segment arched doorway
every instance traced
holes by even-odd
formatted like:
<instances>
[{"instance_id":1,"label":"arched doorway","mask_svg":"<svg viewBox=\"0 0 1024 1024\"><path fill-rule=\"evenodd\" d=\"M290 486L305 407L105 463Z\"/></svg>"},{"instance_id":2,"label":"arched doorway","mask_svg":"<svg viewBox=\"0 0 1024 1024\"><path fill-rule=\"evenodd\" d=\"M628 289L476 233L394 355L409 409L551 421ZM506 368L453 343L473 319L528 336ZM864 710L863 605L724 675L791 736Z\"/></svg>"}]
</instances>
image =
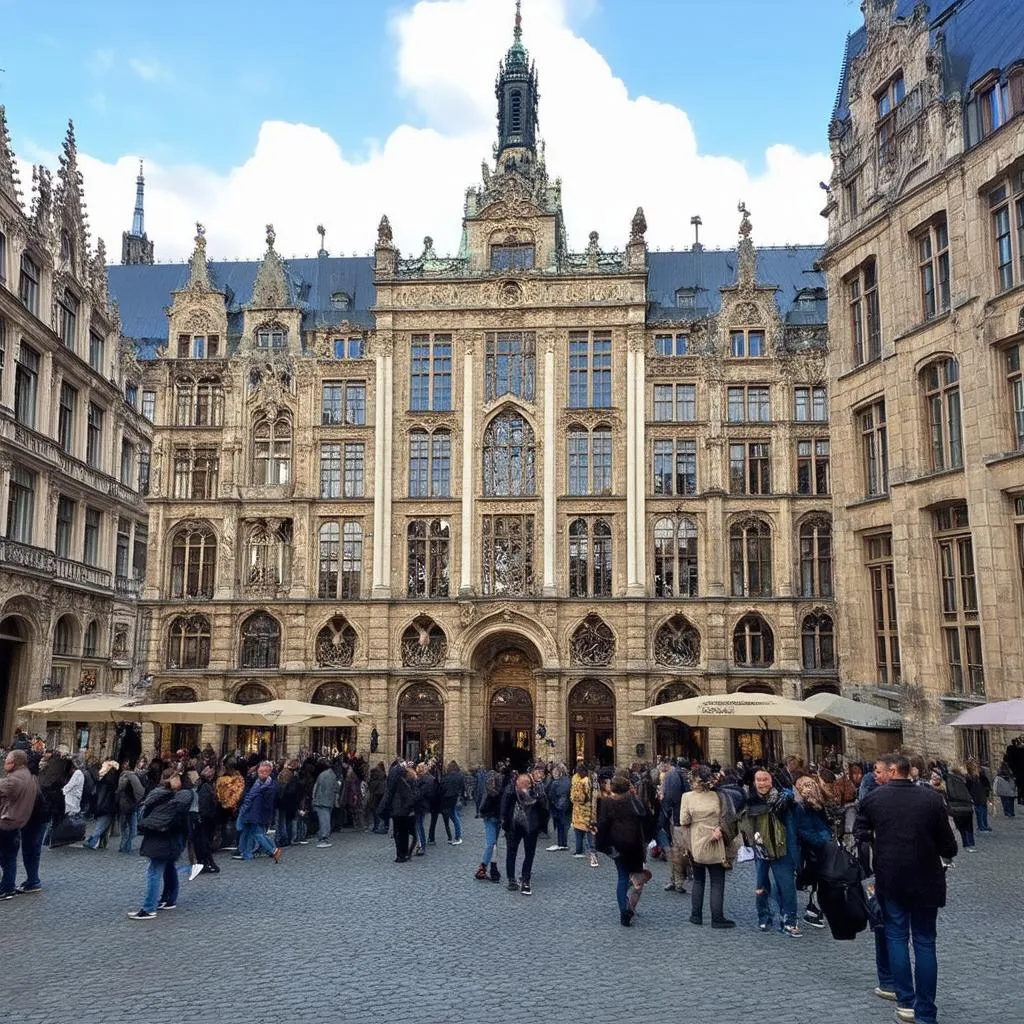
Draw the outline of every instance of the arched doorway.
<instances>
[{"instance_id":1,"label":"arched doorway","mask_svg":"<svg viewBox=\"0 0 1024 1024\"><path fill-rule=\"evenodd\" d=\"M568 695L568 716L570 739L569 753L574 760L582 757L588 763L595 762L602 766L610 766L615 764L615 698L613 692L605 683L595 679L583 679L574 686Z\"/></svg>"},{"instance_id":2,"label":"arched doorway","mask_svg":"<svg viewBox=\"0 0 1024 1024\"><path fill-rule=\"evenodd\" d=\"M444 739L444 705L440 692L433 684L427 682L412 684L402 692L398 700L398 724L399 754L407 760L414 760L422 756L439 758L443 755Z\"/></svg>"},{"instance_id":3,"label":"arched doorway","mask_svg":"<svg viewBox=\"0 0 1024 1024\"><path fill-rule=\"evenodd\" d=\"M734 758L736 761L747 760L767 765L779 763L783 755L782 733L778 730L767 729L761 730L734 730L732 732ZM754 682L744 684L737 688L737 692L775 694L775 690L768 684Z\"/></svg>"},{"instance_id":4,"label":"arched doorway","mask_svg":"<svg viewBox=\"0 0 1024 1024\"><path fill-rule=\"evenodd\" d=\"M356 742L356 729L352 727L327 727L325 728L310 728L309 746L312 751L331 757L354 750ZM351 710L358 710L358 695L352 686L343 682L324 683L314 691L311 699L312 703L344 708Z\"/></svg>"},{"instance_id":5,"label":"arched doorway","mask_svg":"<svg viewBox=\"0 0 1024 1024\"><path fill-rule=\"evenodd\" d=\"M491 743L491 762L494 766L507 759L516 770L525 770L529 765L533 746L534 724L534 706L530 691L521 686L505 685L495 690L491 697L489 712Z\"/></svg>"},{"instance_id":6,"label":"arched doorway","mask_svg":"<svg viewBox=\"0 0 1024 1024\"><path fill-rule=\"evenodd\" d=\"M189 752L200 747L201 726L194 723L177 723L168 725L154 725L157 750L175 752L181 748ZM189 703L197 701L196 691L190 686L171 686L162 692L161 703Z\"/></svg>"},{"instance_id":7,"label":"arched doorway","mask_svg":"<svg viewBox=\"0 0 1024 1024\"><path fill-rule=\"evenodd\" d=\"M27 622L18 616L11 615L0 621L0 742L10 742L16 724L14 720L22 676L28 671L29 648L28 643L31 638L31 630Z\"/></svg>"},{"instance_id":8,"label":"arched doorway","mask_svg":"<svg viewBox=\"0 0 1024 1024\"><path fill-rule=\"evenodd\" d=\"M655 742L655 754L660 757L704 761L708 747L706 728L694 728L674 718L655 718L654 722ZM690 698L698 695L698 691L687 683L678 682L665 685L656 695L655 704L662 704Z\"/></svg>"},{"instance_id":9,"label":"arched doorway","mask_svg":"<svg viewBox=\"0 0 1024 1024\"><path fill-rule=\"evenodd\" d=\"M228 750L233 750L247 758L257 755L262 759L271 759L281 756L285 743L286 727L268 726L226 726L224 747ZM264 684L254 681L243 683L232 698L234 703L245 705L260 703L274 699L271 692ZM230 730L234 731L234 743L230 742Z\"/></svg>"},{"instance_id":10,"label":"arched doorway","mask_svg":"<svg viewBox=\"0 0 1024 1024\"><path fill-rule=\"evenodd\" d=\"M844 747L844 731L842 727L822 720L815 719L808 722L808 745L811 762L820 765L832 765L841 764ZM828 683L803 688L804 699L822 692L836 694L840 692L836 684Z\"/></svg>"}]
</instances>

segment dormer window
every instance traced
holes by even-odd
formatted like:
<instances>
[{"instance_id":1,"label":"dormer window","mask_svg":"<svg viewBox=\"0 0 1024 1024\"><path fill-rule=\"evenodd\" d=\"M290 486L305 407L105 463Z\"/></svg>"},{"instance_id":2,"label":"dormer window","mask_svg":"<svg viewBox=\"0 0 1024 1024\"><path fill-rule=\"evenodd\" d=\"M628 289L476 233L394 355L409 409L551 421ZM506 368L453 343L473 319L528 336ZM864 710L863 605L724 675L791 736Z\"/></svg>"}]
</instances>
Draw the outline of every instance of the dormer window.
<instances>
[{"instance_id":1,"label":"dormer window","mask_svg":"<svg viewBox=\"0 0 1024 1024\"><path fill-rule=\"evenodd\" d=\"M691 311L695 309L696 305L696 293L694 288L679 288L675 294L675 302L677 308Z\"/></svg>"},{"instance_id":2,"label":"dormer window","mask_svg":"<svg viewBox=\"0 0 1024 1024\"><path fill-rule=\"evenodd\" d=\"M346 292L336 292L331 295L331 307L337 310L348 311L351 307L351 298Z\"/></svg>"},{"instance_id":3,"label":"dormer window","mask_svg":"<svg viewBox=\"0 0 1024 1024\"><path fill-rule=\"evenodd\" d=\"M1024 72L1018 69L1010 75L1006 81L1000 83L998 73L993 72L978 82L973 88L971 97L965 105L966 147L975 145L999 129L1024 108Z\"/></svg>"},{"instance_id":4,"label":"dormer window","mask_svg":"<svg viewBox=\"0 0 1024 1024\"><path fill-rule=\"evenodd\" d=\"M360 359L364 357L365 353L365 343L363 337L354 337L350 338L337 338L333 339L334 359Z\"/></svg>"},{"instance_id":5,"label":"dormer window","mask_svg":"<svg viewBox=\"0 0 1024 1024\"><path fill-rule=\"evenodd\" d=\"M258 349L266 351L284 351L287 347L287 331L281 326L268 326L258 330L256 336L256 345Z\"/></svg>"},{"instance_id":6,"label":"dormer window","mask_svg":"<svg viewBox=\"0 0 1024 1024\"><path fill-rule=\"evenodd\" d=\"M214 359L219 358L219 336L214 334L206 335L199 335L179 334L178 339L178 345L177 358L184 359L190 358L195 359Z\"/></svg>"},{"instance_id":7,"label":"dormer window","mask_svg":"<svg viewBox=\"0 0 1024 1024\"><path fill-rule=\"evenodd\" d=\"M895 110L905 97L905 84L902 72L898 72L876 96L877 120L878 118L877 135L879 151L879 162L884 163L891 160L894 155L893 147L897 128Z\"/></svg>"},{"instance_id":8,"label":"dormer window","mask_svg":"<svg viewBox=\"0 0 1024 1024\"><path fill-rule=\"evenodd\" d=\"M532 269L535 264L535 246L531 243L508 243L500 245L492 245L490 249L490 270L523 270Z\"/></svg>"}]
</instances>

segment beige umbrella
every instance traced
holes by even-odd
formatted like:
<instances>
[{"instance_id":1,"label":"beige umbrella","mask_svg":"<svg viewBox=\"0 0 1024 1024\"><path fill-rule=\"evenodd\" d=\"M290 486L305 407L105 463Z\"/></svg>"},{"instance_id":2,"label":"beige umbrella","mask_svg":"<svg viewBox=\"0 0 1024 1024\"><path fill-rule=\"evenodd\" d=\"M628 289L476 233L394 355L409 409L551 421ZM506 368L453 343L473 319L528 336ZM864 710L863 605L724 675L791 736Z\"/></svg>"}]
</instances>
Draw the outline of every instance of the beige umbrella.
<instances>
[{"instance_id":1,"label":"beige umbrella","mask_svg":"<svg viewBox=\"0 0 1024 1024\"><path fill-rule=\"evenodd\" d=\"M862 730L889 731L900 731L903 727L903 718L901 714L869 702L855 700L826 692L821 692L804 699L803 703L814 710L817 718L839 725Z\"/></svg>"},{"instance_id":2,"label":"beige umbrella","mask_svg":"<svg viewBox=\"0 0 1024 1024\"><path fill-rule=\"evenodd\" d=\"M258 711L274 724L301 724L313 727L355 727L359 720L359 712L339 706L313 703L289 699L276 699L247 706L249 710Z\"/></svg>"},{"instance_id":3,"label":"beige umbrella","mask_svg":"<svg viewBox=\"0 0 1024 1024\"><path fill-rule=\"evenodd\" d=\"M294 724L295 719L284 716L273 721L257 709L257 705L242 705L222 700L207 700L205 701L157 703L137 706L128 710L132 720L162 724L201 724L261 726Z\"/></svg>"},{"instance_id":4,"label":"beige umbrella","mask_svg":"<svg viewBox=\"0 0 1024 1024\"><path fill-rule=\"evenodd\" d=\"M132 719L134 710L129 703L129 699L123 696L98 694L49 699L22 706L17 709L18 714L36 715L63 722L83 722L114 721Z\"/></svg>"},{"instance_id":5,"label":"beige umbrella","mask_svg":"<svg viewBox=\"0 0 1024 1024\"><path fill-rule=\"evenodd\" d=\"M699 696L655 705L633 713L639 716L672 718L694 727L714 727L745 730L767 730L784 723L792 723L815 718L816 712L803 702L769 694L745 692L737 692L731 694Z\"/></svg>"}]
</instances>

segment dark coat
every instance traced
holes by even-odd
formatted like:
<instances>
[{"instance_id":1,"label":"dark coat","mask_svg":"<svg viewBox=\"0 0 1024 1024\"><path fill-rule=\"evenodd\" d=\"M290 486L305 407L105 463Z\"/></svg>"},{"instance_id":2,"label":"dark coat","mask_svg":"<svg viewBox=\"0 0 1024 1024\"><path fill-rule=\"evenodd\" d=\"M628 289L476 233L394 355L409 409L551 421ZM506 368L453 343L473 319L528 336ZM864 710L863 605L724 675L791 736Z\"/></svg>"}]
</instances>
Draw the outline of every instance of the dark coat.
<instances>
[{"instance_id":1,"label":"dark coat","mask_svg":"<svg viewBox=\"0 0 1024 1024\"><path fill-rule=\"evenodd\" d=\"M543 787L532 783L526 791L519 791L513 781L503 793L501 804L501 817L502 825L507 834L511 834L516 826L516 816L515 812L517 803L521 805L526 822L520 826L527 834L541 831L546 825L548 818L547 794Z\"/></svg>"},{"instance_id":2,"label":"dark coat","mask_svg":"<svg viewBox=\"0 0 1024 1024\"><path fill-rule=\"evenodd\" d=\"M639 799L628 793L624 795L601 799L599 806L598 823L595 847L600 851L613 854L626 871L631 873L643 871L647 844L651 835L650 816Z\"/></svg>"},{"instance_id":3,"label":"dark coat","mask_svg":"<svg viewBox=\"0 0 1024 1024\"><path fill-rule=\"evenodd\" d=\"M93 801L93 811L96 816L107 815L113 815L118 812L117 789L120 775L120 771L116 769L110 769L101 778L97 779Z\"/></svg>"},{"instance_id":4,"label":"dark coat","mask_svg":"<svg viewBox=\"0 0 1024 1024\"><path fill-rule=\"evenodd\" d=\"M406 817L412 815L416 809L417 801L417 793L412 782L407 777L404 770L390 777L382 808L386 808L386 815L393 818L398 817ZM380 813L385 813L383 809Z\"/></svg>"},{"instance_id":5,"label":"dark coat","mask_svg":"<svg viewBox=\"0 0 1024 1024\"><path fill-rule=\"evenodd\" d=\"M680 822L679 815L682 795L689 789L688 785L681 771L677 767L666 773L662 781L662 809L666 819L670 818L672 826L679 826Z\"/></svg>"},{"instance_id":6,"label":"dark coat","mask_svg":"<svg viewBox=\"0 0 1024 1024\"><path fill-rule=\"evenodd\" d=\"M416 813L425 813L440 810L440 787L435 777L428 771L419 778L416 785L415 807Z\"/></svg>"},{"instance_id":7,"label":"dark coat","mask_svg":"<svg viewBox=\"0 0 1024 1024\"><path fill-rule=\"evenodd\" d=\"M189 833L189 811L192 801L193 794L191 790L180 790L176 793L162 786L150 792L143 805L142 814L144 815L148 807L169 801L174 801L176 811L172 825L167 831L146 833L143 837L139 852L143 856L157 861L176 860L180 856L186 845Z\"/></svg>"},{"instance_id":8,"label":"dark coat","mask_svg":"<svg viewBox=\"0 0 1024 1024\"><path fill-rule=\"evenodd\" d=\"M946 880L941 858L953 858L958 850L941 797L926 787L915 786L909 779L895 779L870 793L861 803L854 826L854 835L859 843L873 842L876 891L883 898L888 896L906 908L944 907L946 899Z\"/></svg>"},{"instance_id":9,"label":"dark coat","mask_svg":"<svg viewBox=\"0 0 1024 1024\"><path fill-rule=\"evenodd\" d=\"M240 816L243 824L255 824L266 827L273 823L275 816L275 812L277 793L277 784L271 776L264 780L257 779L246 793L241 805Z\"/></svg>"},{"instance_id":10,"label":"dark coat","mask_svg":"<svg viewBox=\"0 0 1024 1024\"><path fill-rule=\"evenodd\" d=\"M440 785L440 805L443 812L451 813L462 798L464 791L464 775L460 770L446 772L442 777Z\"/></svg>"},{"instance_id":11,"label":"dark coat","mask_svg":"<svg viewBox=\"0 0 1024 1024\"><path fill-rule=\"evenodd\" d=\"M217 802L213 782L200 778L196 788L196 793L198 804L198 811L199 819L204 822L215 822L218 816L219 806Z\"/></svg>"},{"instance_id":12,"label":"dark coat","mask_svg":"<svg viewBox=\"0 0 1024 1024\"><path fill-rule=\"evenodd\" d=\"M550 809L552 813L565 817L569 815L571 805L570 796L571 778L567 775L557 778L552 778L547 785L547 792Z\"/></svg>"},{"instance_id":13,"label":"dark coat","mask_svg":"<svg viewBox=\"0 0 1024 1024\"><path fill-rule=\"evenodd\" d=\"M967 774L966 779L967 788L971 796L972 802L975 806L984 806L987 802L992 786L987 774L983 770L977 775Z\"/></svg>"}]
</instances>

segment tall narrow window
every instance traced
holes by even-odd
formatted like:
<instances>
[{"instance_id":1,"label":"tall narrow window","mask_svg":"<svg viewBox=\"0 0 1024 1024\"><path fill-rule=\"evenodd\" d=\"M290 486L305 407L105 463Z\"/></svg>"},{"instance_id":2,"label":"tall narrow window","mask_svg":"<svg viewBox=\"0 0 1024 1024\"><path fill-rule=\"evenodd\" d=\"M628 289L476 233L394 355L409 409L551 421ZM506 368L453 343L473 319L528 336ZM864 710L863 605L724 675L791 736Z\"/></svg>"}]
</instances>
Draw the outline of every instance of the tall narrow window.
<instances>
[{"instance_id":1,"label":"tall narrow window","mask_svg":"<svg viewBox=\"0 0 1024 1024\"><path fill-rule=\"evenodd\" d=\"M89 363L91 368L102 374L105 370L105 340L101 335L94 331L90 331L89 338Z\"/></svg>"},{"instance_id":2,"label":"tall narrow window","mask_svg":"<svg viewBox=\"0 0 1024 1024\"><path fill-rule=\"evenodd\" d=\"M482 591L485 596L528 596L533 593L534 519L531 515L514 516L487 516L482 519Z\"/></svg>"},{"instance_id":3,"label":"tall narrow window","mask_svg":"<svg viewBox=\"0 0 1024 1024\"><path fill-rule=\"evenodd\" d=\"M131 487L134 482L134 445L129 441L123 439L121 447L120 470L120 482L125 485Z\"/></svg>"},{"instance_id":4,"label":"tall narrow window","mask_svg":"<svg viewBox=\"0 0 1024 1024\"><path fill-rule=\"evenodd\" d=\"M77 328L79 309L79 302L70 290L65 289L58 301L58 336L63 344L74 352L76 346Z\"/></svg>"},{"instance_id":5,"label":"tall narrow window","mask_svg":"<svg viewBox=\"0 0 1024 1024\"><path fill-rule=\"evenodd\" d=\"M66 382L62 382L59 399L57 441L61 448L69 454L73 454L74 440L74 427L77 416L77 404L78 394L77 390Z\"/></svg>"},{"instance_id":6,"label":"tall narrow window","mask_svg":"<svg viewBox=\"0 0 1024 1024\"><path fill-rule=\"evenodd\" d=\"M208 667L211 647L211 632L209 620L205 616L196 614L189 616L179 616L172 621L168 636L168 645L167 668L172 669L180 668L197 669Z\"/></svg>"},{"instance_id":7,"label":"tall narrow window","mask_svg":"<svg viewBox=\"0 0 1024 1024\"><path fill-rule=\"evenodd\" d=\"M189 422L201 427L221 426L223 421L224 392L220 377L200 378L195 390L195 405Z\"/></svg>"},{"instance_id":8,"label":"tall narrow window","mask_svg":"<svg viewBox=\"0 0 1024 1024\"><path fill-rule=\"evenodd\" d=\"M435 519L431 520L415 520L410 523L407 530L408 579L407 597L445 598L449 596L449 559L450 529L447 520Z\"/></svg>"},{"instance_id":9,"label":"tall narrow window","mask_svg":"<svg viewBox=\"0 0 1024 1024\"><path fill-rule=\"evenodd\" d=\"M211 528L202 523L186 525L175 534L172 543L171 572L171 598L212 598L215 584L217 545L215 536Z\"/></svg>"},{"instance_id":10,"label":"tall narrow window","mask_svg":"<svg viewBox=\"0 0 1024 1024\"><path fill-rule=\"evenodd\" d=\"M657 422L694 422L697 418L696 385L684 383L653 385L653 419Z\"/></svg>"},{"instance_id":11,"label":"tall narrow window","mask_svg":"<svg viewBox=\"0 0 1024 1024\"><path fill-rule=\"evenodd\" d=\"M287 484L290 479L291 457L291 422L286 416L280 416L273 421L263 419L256 424L254 436L253 461L253 483L262 486Z\"/></svg>"},{"instance_id":12,"label":"tall narrow window","mask_svg":"<svg viewBox=\"0 0 1024 1024\"><path fill-rule=\"evenodd\" d=\"M854 363L858 365L881 358L881 335L876 263L875 258L869 258L846 282Z\"/></svg>"},{"instance_id":13,"label":"tall narrow window","mask_svg":"<svg viewBox=\"0 0 1024 1024\"><path fill-rule=\"evenodd\" d=\"M427 335L412 336L410 355L410 411L449 411L452 407L452 339L450 334Z\"/></svg>"},{"instance_id":14,"label":"tall narrow window","mask_svg":"<svg viewBox=\"0 0 1024 1024\"><path fill-rule=\"evenodd\" d=\"M828 440L803 439L797 441L797 493L803 495L829 495L830 453Z\"/></svg>"},{"instance_id":15,"label":"tall narrow window","mask_svg":"<svg viewBox=\"0 0 1024 1024\"><path fill-rule=\"evenodd\" d=\"M887 494L889 489L888 452L885 402L883 398L858 412L861 435L862 453L866 495L870 497Z\"/></svg>"},{"instance_id":16,"label":"tall narrow window","mask_svg":"<svg viewBox=\"0 0 1024 1024\"><path fill-rule=\"evenodd\" d=\"M320 496L324 498L340 498L342 491L342 444L328 443L320 445Z\"/></svg>"},{"instance_id":17,"label":"tall narrow window","mask_svg":"<svg viewBox=\"0 0 1024 1024\"><path fill-rule=\"evenodd\" d=\"M509 332L487 332L486 337L485 366L485 400L489 402L509 393L530 402L535 398L535 332Z\"/></svg>"},{"instance_id":18,"label":"tall narrow window","mask_svg":"<svg viewBox=\"0 0 1024 1024\"><path fill-rule=\"evenodd\" d=\"M150 491L151 455L149 448L143 447L139 451L138 470L138 490L140 495L144 496L148 496Z\"/></svg>"},{"instance_id":19,"label":"tall narrow window","mask_svg":"<svg viewBox=\"0 0 1024 1024\"><path fill-rule=\"evenodd\" d=\"M361 589L363 545L363 532L361 523L355 520L346 520L339 522L324 522L319 529L319 554L318 597L322 598L358 599Z\"/></svg>"},{"instance_id":20,"label":"tall narrow window","mask_svg":"<svg viewBox=\"0 0 1024 1024\"><path fill-rule=\"evenodd\" d=\"M807 597L831 598L833 594L832 577L832 546L831 523L824 519L815 519L804 522L801 526L799 533L799 552L800 596Z\"/></svg>"},{"instance_id":21,"label":"tall narrow window","mask_svg":"<svg viewBox=\"0 0 1024 1024\"><path fill-rule=\"evenodd\" d=\"M219 454L217 448L181 448L174 450L173 475L174 498L194 500L209 500L217 497L219 470Z\"/></svg>"},{"instance_id":22,"label":"tall narrow window","mask_svg":"<svg viewBox=\"0 0 1024 1024\"><path fill-rule=\"evenodd\" d=\"M132 571L135 579L140 580L145 578L147 558L148 534L148 524L139 521L135 522L132 558Z\"/></svg>"},{"instance_id":23,"label":"tall narrow window","mask_svg":"<svg viewBox=\"0 0 1024 1024\"><path fill-rule=\"evenodd\" d=\"M347 498L364 497L364 477L365 445L361 442L349 442L344 445L344 465L343 496Z\"/></svg>"},{"instance_id":24,"label":"tall narrow window","mask_svg":"<svg viewBox=\"0 0 1024 1024\"><path fill-rule=\"evenodd\" d=\"M1018 172L990 192L988 196L992 222L997 291L1005 291L1017 284L1024 283L1024 172Z\"/></svg>"},{"instance_id":25,"label":"tall narrow window","mask_svg":"<svg viewBox=\"0 0 1024 1024\"><path fill-rule=\"evenodd\" d=\"M923 318L928 321L950 309L950 263L948 247L948 232L945 215L917 235L918 258Z\"/></svg>"},{"instance_id":26,"label":"tall narrow window","mask_svg":"<svg viewBox=\"0 0 1024 1024\"><path fill-rule=\"evenodd\" d=\"M87 507L85 511L83 543L83 560L87 565L98 566L100 558L100 537L102 514L99 510Z\"/></svg>"},{"instance_id":27,"label":"tall narrow window","mask_svg":"<svg viewBox=\"0 0 1024 1024\"><path fill-rule=\"evenodd\" d=\"M143 390L142 394L141 415L151 423L155 423L156 395L155 391L147 390Z\"/></svg>"},{"instance_id":28,"label":"tall narrow window","mask_svg":"<svg viewBox=\"0 0 1024 1024\"><path fill-rule=\"evenodd\" d=\"M653 443L653 482L652 491L653 495L678 496L689 496L697 493L697 456L696 441L684 438L674 439L656 439Z\"/></svg>"},{"instance_id":29,"label":"tall narrow window","mask_svg":"<svg viewBox=\"0 0 1024 1024\"><path fill-rule=\"evenodd\" d=\"M100 469L102 458L103 424L104 414L102 409L93 403L89 403L87 417L86 461L89 466Z\"/></svg>"},{"instance_id":30,"label":"tall narrow window","mask_svg":"<svg viewBox=\"0 0 1024 1024\"><path fill-rule=\"evenodd\" d=\"M61 494L58 499L55 536L55 554L63 558L71 558L74 529L75 507L75 501Z\"/></svg>"},{"instance_id":31,"label":"tall narrow window","mask_svg":"<svg viewBox=\"0 0 1024 1024\"><path fill-rule=\"evenodd\" d=\"M880 165L890 164L895 160L897 122L896 109L905 97L905 84L902 72L898 72L875 97L877 117L876 134L878 145L878 161Z\"/></svg>"},{"instance_id":32,"label":"tall narrow window","mask_svg":"<svg viewBox=\"0 0 1024 1024\"><path fill-rule=\"evenodd\" d=\"M828 615L822 613L807 615L803 621L801 631L802 659L803 669L810 671L821 671L834 670L836 666L833 619Z\"/></svg>"},{"instance_id":33,"label":"tall narrow window","mask_svg":"<svg viewBox=\"0 0 1024 1024\"><path fill-rule=\"evenodd\" d=\"M891 534L870 535L865 542L865 553L871 591L877 679L882 686L895 686L901 683L901 660L898 627L894 564Z\"/></svg>"},{"instance_id":34,"label":"tall narrow window","mask_svg":"<svg viewBox=\"0 0 1024 1024\"><path fill-rule=\"evenodd\" d=\"M754 612L743 617L737 624L733 633L733 650L735 663L742 666L765 667L772 665L774 661L774 640L773 631L761 616Z\"/></svg>"},{"instance_id":35,"label":"tall narrow window","mask_svg":"<svg viewBox=\"0 0 1024 1024\"><path fill-rule=\"evenodd\" d=\"M129 576L131 540L131 520L125 517L118 517L117 524L115 558L115 575L125 577Z\"/></svg>"},{"instance_id":36,"label":"tall narrow window","mask_svg":"<svg viewBox=\"0 0 1024 1024\"><path fill-rule=\"evenodd\" d=\"M934 514L934 525L940 574L940 594L943 619L943 630L951 692L985 696L976 576L967 504L947 506Z\"/></svg>"},{"instance_id":37,"label":"tall narrow window","mask_svg":"<svg viewBox=\"0 0 1024 1024\"><path fill-rule=\"evenodd\" d=\"M794 417L797 422L827 422L828 414L826 390L825 386L799 386L794 389Z\"/></svg>"},{"instance_id":38,"label":"tall narrow window","mask_svg":"<svg viewBox=\"0 0 1024 1024\"><path fill-rule=\"evenodd\" d=\"M569 594L570 598L595 597L610 597L612 593L612 542L611 527L607 519L601 518L591 520L583 517L573 520L569 525Z\"/></svg>"},{"instance_id":39,"label":"tall narrow window","mask_svg":"<svg viewBox=\"0 0 1024 1024\"><path fill-rule=\"evenodd\" d=\"M410 432L409 453L409 497L450 497L451 436L448 430L437 430L430 434L426 431L417 429Z\"/></svg>"},{"instance_id":40,"label":"tall narrow window","mask_svg":"<svg viewBox=\"0 0 1024 1024\"><path fill-rule=\"evenodd\" d=\"M14 408L15 417L18 422L31 429L35 429L40 359L39 353L22 341L18 349L18 356L15 368L15 385Z\"/></svg>"},{"instance_id":41,"label":"tall narrow window","mask_svg":"<svg viewBox=\"0 0 1024 1024\"><path fill-rule=\"evenodd\" d=\"M1022 370L1022 353L1024 353L1024 344L1016 343L1008 348L1005 352L1010 414L1014 447L1018 450L1024 449L1024 370Z\"/></svg>"},{"instance_id":42,"label":"tall narrow window","mask_svg":"<svg viewBox=\"0 0 1024 1024\"><path fill-rule=\"evenodd\" d=\"M607 408L611 406L611 335L607 332L572 331L569 336L569 388L568 403L570 408Z\"/></svg>"},{"instance_id":43,"label":"tall narrow window","mask_svg":"<svg viewBox=\"0 0 1024 1024\"><path fill-rule=\"evenodd\" d=\"M959 378L959 365L955 359L950 358L928 365L923 372L931 445L931 456L932 468L936 470L961 467L963 463Z\"/></svg>"},{"instance_id":44,"label":"tall narrow window","mask_svg":"<svg viewBox=\"0 0 1024 1024\"><path fill-rule=\"evenodd\" d=\"M769 388L763 384L747 386L731 387L727 388L727 422L770 422L771 418Z\"/></svg>"},{"instance_id":45,"label":"tall narrow window","mask_svg":"<svg viewBox=\"0 0 1024 1024\"><path fill-rule=\"evenodd\" d=\"M9 540L25 544L32 544L35 506L34 506L36 474L15 464L10 471L10 481L8 495L6 536Z\"/></svg>"},{"instance_id":46,"label":"tall narrow window","mask_svg":"<svg viewBox=\"0 0 1024 1024\"><path fill-rule=\"evenodd\" d=\"M766 597L772 594L772 551L770 526L760 519L749 519L735 524L730 529L730 564L732 597Z\"/></svg>"},{"instance_id":47,"label":"tall narrow window","mask_svg":"<svg viewBox=\"0 0 1024 1024\"><path fill-rule=\"evenodd\" d=\"M697 529L694 520L686 516L675 518L662 518L655 523L653 552L654 562L654 592L656 597L696 597L698 593L698 566Z\"/></svg>"},{"instance_id":48,"label":"tall narrow window","mask_svg":"<svg viewBox=\"0 0 1024 1024\"><path fill-rule=\"evenodd\" d=\"M735 442L729 444L730 474L730 493L735 494L766 495L771 494L770 455L770 444L763 442Z\"/></svg>"},{"instance_id":49,"label":"tall narrow window","mask_svg":"<svg viewBox=\"0 0 1024 1024\"><path fill-rule=\"evenodd\" d=\"M484 431L484 495L490 497L526 496L535 494L535 449L534 432L522 415L514 409L507 409L491 419Z\"/></svg>"},{"instance_id":50,"label":"tall narrow window","mask_svg":"<svg viewBox=\"0 0 1024 1024\"><path fill-rule=\"evenodd\" d=\"M19 283L19 297L23 303L32 314L38 317L39 313L39 284L40 276L39 267L28 253L23 253L21 260Z\"/></svg>"},{"instance_id":51,"label":"tall narrow window","mask_svg":"<svg viewBox=\"0 0 1024 1024\"><path fill-rule=\"evenodd\" d=\"M248 617L241 625L241 647L239 664L241 668L254 668L258 669L278 667L280 662L281 632L279 622L266 612L258 612Z\"/></svg>"},{"instance_id":52,"label":"tall narrow window","mask_svg":"<svg viewBox=\"0 0 1024 1024\"><path fill-rule=\"evenodd\" d=\"M590 431L580 427L572 427L568 435L568 493L575 496L584 495L606 495L611 493L612 484L611 475L612 441L610 428L600 427Z\"/></svg>"}]
</instances>

